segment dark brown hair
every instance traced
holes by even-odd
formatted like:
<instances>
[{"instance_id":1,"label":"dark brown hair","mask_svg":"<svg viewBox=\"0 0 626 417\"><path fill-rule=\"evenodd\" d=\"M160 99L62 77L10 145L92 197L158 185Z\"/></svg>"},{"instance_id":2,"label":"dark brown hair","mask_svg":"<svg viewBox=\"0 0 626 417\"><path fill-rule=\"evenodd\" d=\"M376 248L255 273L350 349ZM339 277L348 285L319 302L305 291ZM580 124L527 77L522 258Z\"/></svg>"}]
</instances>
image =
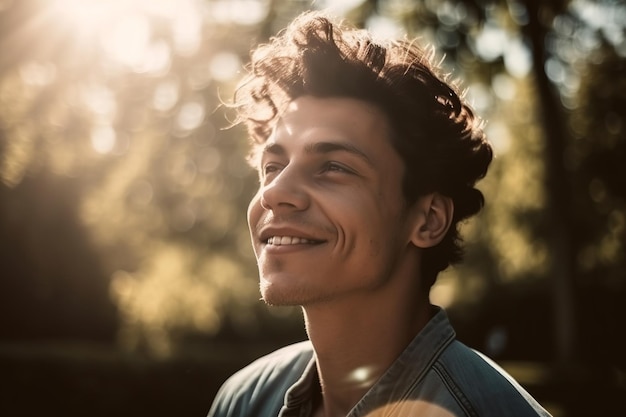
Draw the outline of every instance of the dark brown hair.
<instances>
[{"instance_id":1,"label":"dark brown hair","mask_svg":"<svg viewBox=\"0 0 626 417\"><path fill-rule=\"evenodd\" d=\"M431 286L439 272L463 258L458 223L478 212L484 204L483 194L473 186L485 175L492 158L492 150L484 135L480 121L433 62L433 49L422 49L417 43L404 40L390 41L383 44L375 42L368 32L332 22L329 18L317 12L308 12L295 19L286 30L253 51L248 75L239 86L235 95L234 106L238 110L239 122L245 123L253 140L259 145L265 142L284 108L293 99L305 95L320 97L347 97L365 100L378 106L388 116L392 130L392 144L405 162L404 192L408 205L427 193L438 192L451 198L455 204L452 226L440 244L425 250L422 265L425 285Z\"/></svg>"}]
</instances>

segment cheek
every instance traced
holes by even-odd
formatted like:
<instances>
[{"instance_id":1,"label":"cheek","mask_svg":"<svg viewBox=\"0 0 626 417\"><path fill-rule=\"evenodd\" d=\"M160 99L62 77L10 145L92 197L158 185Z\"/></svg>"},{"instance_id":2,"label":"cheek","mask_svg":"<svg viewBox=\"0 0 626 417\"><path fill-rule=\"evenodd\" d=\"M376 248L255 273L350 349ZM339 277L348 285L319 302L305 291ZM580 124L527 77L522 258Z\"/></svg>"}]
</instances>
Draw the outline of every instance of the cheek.
<instances>
[{"instance_id":1,"label":"cheek","mask_svg":"<svg viewBox=\"0 0 626 417\"><path fill-rule=\"evenodd\" d=\"M253 230L254 226L257 224L263 210L260 203L260 195L258 192L251 200L248 206L247 213L247 218L249 229Z\"/></svg>"},{"instance_id":2,"label":"cheek","mask_svg":"<svg viewBox=\"0 0 626 417\"><path fill-rule=\"evenodd\" d=\"M260 221L264 211L265 210L261 207L260 200L258 193L251 201L248 207L247 214L248 229L249 229L252 246L256 257L258 258L259 254L257 252L258 249L256 244L255 237L255 229L257 229Z\"/></svg>"},{"instance_id":3,"label":"cheek","mask_svg":"<svg viewBox=\"0 0 626 417\"><path fill-rule=\"evenodd\" d=\"M397 231L398 213L392 213L383 201L382 203L372 198L368 200L361 200L361 204L352 207L341 214L343 220L340 224L344 233L345 245L351 250L357 251L359 255L371 259L380 257L390 245L397 236Z\"/></svg>"},{"instance_id":4,"label":"cheek","mask_svg":"<svg viewBox=\"0 0 626 417\"><path fill-rule=\"evenodd\" d=\"M369 249L373 255L380 255L389 251L397 250L405 243L407 232L406 214L399 204L395 204L391 197L387 197L386 199L377 201L375 207L370 210L367 215L367 222L363 222L362 231L369 236Z\"/></svg>"}]
</instances>

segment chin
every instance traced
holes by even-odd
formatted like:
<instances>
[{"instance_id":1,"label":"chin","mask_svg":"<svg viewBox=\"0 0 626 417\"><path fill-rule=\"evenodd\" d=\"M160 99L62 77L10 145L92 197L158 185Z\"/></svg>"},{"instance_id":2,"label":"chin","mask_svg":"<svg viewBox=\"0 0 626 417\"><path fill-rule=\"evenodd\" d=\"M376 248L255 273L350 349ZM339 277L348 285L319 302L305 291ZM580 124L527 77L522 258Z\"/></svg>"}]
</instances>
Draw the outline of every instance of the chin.
<instances>
[{"instance_id":1,"label":"chin","mask_svg":"<svg viewBox=\"0 0 626 417\"><path fill-rule=\"evenodd\" d=\"M260 282L260 288L261 298L267 305L274 306L301 306L310 302L311 294L306 291L299 291L293 288L287 288L287 286L282 286L274 282L262 278Z\"/></svg>"},{"instance_id":2,"label":"chin","mask_svg":"<svg viewBox=\"0 0 626 417\"><path fill-rule=\"evenodd\" d=\"M261 292L262 296L261 298L265 303L266 305L276 307L288 307L299 306L302 304L287 297L274 294L270 292Z\"/></svg>"},{"instance_id":3,"label":"chin","mask_svg":"<svg viewBox=\"0 0 626 417\"><path fill-rule=\"evenodd\" d=\"M286 302L286 297L280 290L276 288L276 284L272 282L265 278L261 278L260 283L260 288L261 298L267 305L274 306L282 306L293 305Z\"/></svg>"}]
</instances>

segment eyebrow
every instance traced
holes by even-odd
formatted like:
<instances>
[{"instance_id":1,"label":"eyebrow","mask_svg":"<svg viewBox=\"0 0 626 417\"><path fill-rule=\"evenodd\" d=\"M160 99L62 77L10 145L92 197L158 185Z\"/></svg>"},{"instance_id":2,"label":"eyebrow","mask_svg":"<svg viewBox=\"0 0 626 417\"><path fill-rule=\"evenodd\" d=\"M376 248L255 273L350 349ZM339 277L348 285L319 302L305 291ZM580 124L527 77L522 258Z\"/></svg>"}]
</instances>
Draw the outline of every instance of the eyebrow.
<instances>
[{"instance_id":1,"label":"eyebrow","mask_svg":"<svg viewBox=\"0 0 626 417\"><path fill-rule=\"evenodd\" d=\"M365 161L368 165L373 166L373 162L365 152L359 148L351 144L342 142L317 142L306 145L305 152L309 154L326 154L336 152L346 152L356 156ZM281 156L285 155L287 153L285 148L281 145L276 143L268 143L263 150L263 154L271 154Z\"/></svg>"}]
</instances>

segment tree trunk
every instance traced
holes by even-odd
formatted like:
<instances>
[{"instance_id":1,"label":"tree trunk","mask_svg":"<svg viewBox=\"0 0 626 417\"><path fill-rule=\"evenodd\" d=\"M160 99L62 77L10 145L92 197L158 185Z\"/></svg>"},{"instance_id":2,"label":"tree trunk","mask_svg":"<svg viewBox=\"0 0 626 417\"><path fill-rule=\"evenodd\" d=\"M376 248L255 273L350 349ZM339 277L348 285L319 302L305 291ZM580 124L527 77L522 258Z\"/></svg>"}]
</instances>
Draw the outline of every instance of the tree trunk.
<instances>
[{"instance_id":1,"label":"tree trunk","mask_svg":"<svg viewBox=\"0 0 626 417\"><path fill-rule=\"evenodd\" d=\"M547 77L544 67L546 59L545 41L548 28L542 21L543 8L550 6L550 2L542 2L538 0L526 0L526 6L529 14L528 35L532 44L533 64L533 74L538 96L538 119L542 124L545 140L545 188L547 208L549 250L551 254L551 278L553 282L553 318L555 351L557 362L565 364L576 359L576 330L574 294L575 268L574 228L571 211L571 190L563 158L565 151L567 134L563 109L556 91Z\"/></svg>"}]
</instances>

